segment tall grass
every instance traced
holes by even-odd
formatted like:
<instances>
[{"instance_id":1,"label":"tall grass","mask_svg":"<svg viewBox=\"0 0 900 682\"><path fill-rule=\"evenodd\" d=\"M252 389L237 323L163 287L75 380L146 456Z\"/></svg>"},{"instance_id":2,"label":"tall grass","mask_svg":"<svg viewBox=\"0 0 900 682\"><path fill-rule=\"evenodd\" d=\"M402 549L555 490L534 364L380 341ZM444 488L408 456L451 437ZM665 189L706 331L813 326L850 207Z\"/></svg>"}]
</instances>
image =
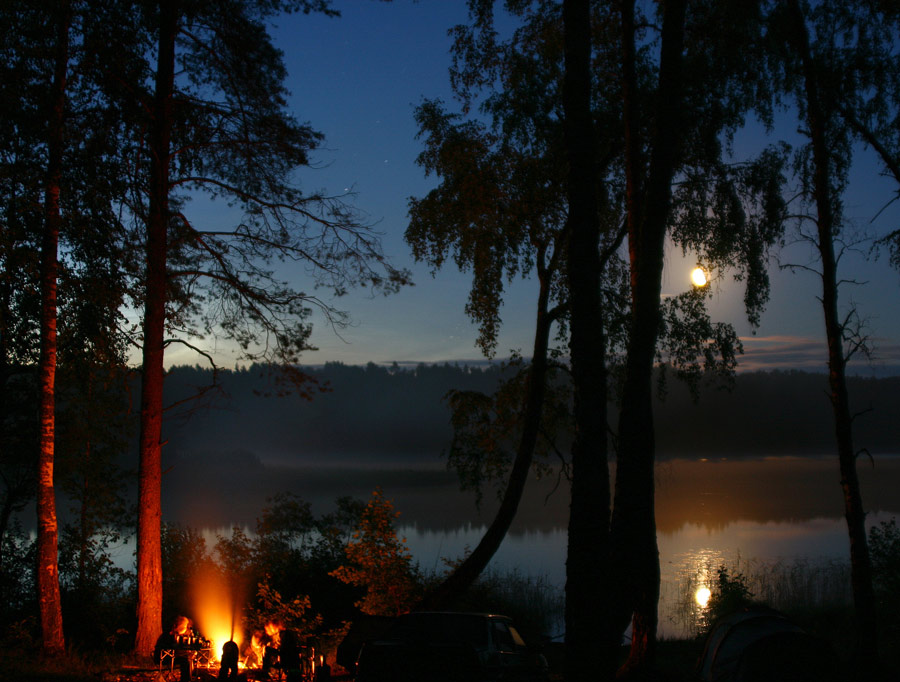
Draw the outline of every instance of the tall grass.
<instances>
[{"instance_id":1,"label":"tall grass","mask_svg":"<svg viewBox=\"0 0 900 682\"><path fill-rule=\"evenodd\" d=\"M698 572L683 576L675 587L673 615L674 625L681 628L684 637L695 637L703 634L718 614L712 614L697 602L695 596L700 587L705 586L715 589L711 579L722 566L732 578L741 582L752 602L760 603L788 614L809 616L814 613L846 608L852 601L849 563L837 560L814 561L804 558L790 560L762 561L739 556L729 563L717 564L710 562Z\"/></svg>"},{"instance_id":2,"label":"tall grass","mask_svg":"<svg viewBox=\"0 0 900 682\"><path fill-rule=\"evenodd\" d=\"M842 561L813 562L800 558L788 563L781 561L769 563L751 561L743 571L751 579L749 585L756 598L774 608L787 612L796 612L811 609L829 609L843 607L852 603L852 598L849 563Z\"/></svg>"},{"instance_id":3,"label":"tall grass","mask_svg":"<svg viewBox=\"0 0 900 682\"><path fill-rule=\"evenodd\" d=\"M545 637L561 638L564 628L565 601L562 588L554 584L545 576L534 576L526 574L517 569L503 571L489 570L482 575L476 584L472 586L458 606L466 610L490 611L511 617L522 634L533 642Z\"/></svg>"}]
</instances>

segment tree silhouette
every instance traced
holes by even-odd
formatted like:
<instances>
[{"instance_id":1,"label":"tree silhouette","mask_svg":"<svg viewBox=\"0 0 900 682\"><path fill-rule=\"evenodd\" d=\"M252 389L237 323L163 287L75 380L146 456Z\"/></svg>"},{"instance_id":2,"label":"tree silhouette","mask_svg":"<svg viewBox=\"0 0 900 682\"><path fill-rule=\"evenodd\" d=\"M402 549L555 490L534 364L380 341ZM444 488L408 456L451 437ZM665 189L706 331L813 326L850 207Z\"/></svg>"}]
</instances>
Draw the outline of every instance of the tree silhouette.
<instances>
[{"instance_id":1,"label":"tree silhouette","mask_svg":"<svg viewBox=\"0 0 900 682\"><path fill-rule=\"evenodd\" d=\"M493 555L511 525L531 468L548 469L542 458L560 448L551 435L561 420L568 421L567 409L559 410L565 399L549 390L567 383L556 379L561 351L550 342L555 328L564 337L569 303L565 255L568 241L565 150L562 111L563 55L560 7L555 3L523 3L512 11L522 22L509 39L500 41L494 31L491 1L470 1L471 26L456 26L451 83L466 112L479 97L479 115L449 114L443 102L425 101L415 112L426 147L418 161L428 174L434 173L442 182L424 198L410 200L410 224L405 235L415 257L438 269L451 257L460 270L472 272L472 283L465 311L480 325L477 343L488 358L496 352L506 282L532 275L537 283L534 337L530 357L514 357L508 368L516 372L493 396L458 389L448 395L454 429L448 461L459 473L464 486L479 487L488 480L504 478L500 506L479 544L426 599L424 604L437 607L450 602L475 580ZM615 251L621 237L616 209L607 207L596 218L612 225L604 236L603 284L607 303L621 297ZM593 178L604 173L592 167Z\"/></svg>"},{"instance_id":2,"label":"tree silhouette","mask_svg":"<svg viewBox=\"0 0 900 682\"><path fill-rule=\"evenodd\" d=\"M779 63L784 75L784 95L795 105L808 141L798 152L796 165L801 186L799 199L802 208L797 217L799 237L810 244L817 256L818 267L790 266L815 272L821 281L821 302L826 335L829 391L845 512L850 543L851 578L857 626L856 655L857 669L866 677L878 669L877 621L871 562L865 527L866 515L858 479L854 441L854 415L851 409L846 370L848 359L859 353L870 353L866 332L855 307L843 312L838 298L842 285L851 284L838 276L841 257L854 246L840 200L848 175L855 135L872 147L889 172L896 160L887 149L895 142L896 131L878 125L887 116L896 116L896 100L888 100L897 93L896 58L892 55L894 35L884 29L891 25L892 12L862 3L820 3L816 5L790 0L774 15ZM877 93L865 101L873 86L877 86Z\"/></svg>"},{"instance_id":3,"label":"tree silhouette","mask_svg":"<svg viewBox=\"0 0 900 682\"><path fill-rule=\"evenodd\" d=\"M533 265L539 284L534 341L519 406L514 407L521 428L515 447L516 453L498 512L478 545L452 573L426 596L425 605L431 608L445 608L473 583L497 550L511 524L528 477L541 425L548 370L548 347L552 325L563 309L551 300L559 278L561 228L559 199L550 193L545 202L538 198L535 168L542 161L552 167L557 165L552 158L536 159L515 146L514 140L503 143L477 123L457 123L456 117L446 114L439 103L427 102L416 111L421 130L428 135L426 150L420 157L420 164L443 179L441 185L422 200L410 200L410 224L405 235L417 259L426 260L437 269L452 250L459 268L473 270L473 281L466 312L480 323L481 331L478 342L486 356L492 356L497 343L504 277L514 277L520 267L527 273ZM485 418L482 410L472 406L488 400L485 395L460 392L448 394L457 427L450 455L452 463L465 456L486 457L485 449L465 447L465 414L472 413L477 421ZM490 466L481 460L475 465L478 471Z\"/></svg>"},{"instance_id":4,"label":"tree silhouette","mask_svg":"<svg viewBox=\"0 0 900 682\"><path fill-rule=\"evenodd\" d=\"M590 75L592 14L589 0L564 0L563 9L565 48L565 72L563 95L565 122L565 145L568 162L567 192L569 241L567 251L567 272L570 301L571 331L569 345L572 370L574 402L574 438L571 449L572 484L566 565L566 679L587 680L597 674L596 647L600 646L599 679L612 679L616 663L615 631L624 629L624 623L616 624L614 569L611 559L609 516L610 512L607 425L607 333L604 328L600 284L601 271L599 206L602 199L596 188L596 139L591 110L592 80Z\"/></svg>"},{"instance_id":5,"label":"tree silhouette","mask_svg":"<svg viewBox=\"0 0 900 682\"><path fill-rule=\"evenodd\" d=\"M684 375L697 378L696 365L733 372L735 352L739 349L735 333L724 328L714 331L715 354L710 347L682 356L678 327L663 342L658 334L670 324L660 297L665 241L668 234L685 250L695 251L710 267L736 270L735 278L745 280L745 304L750 322L755 323L768 295L766 268L767 248L780 238L783 214L782 192L784 153L780 150L764 150L757 159L736 165L727 163L730 138L752 108L770 121L769 89L764 77L761 39L764 19L759 7L739 3L669 2L658 8L657 22L637 13L633 1L621 2L621 68L625 149L626 205L631 281L631 310L616 439L617 468L612 521L613 549L622 591L628 596L623 610L634 613L631 655L625 669L652 664L657 618L659 571L654 514L654 464L656 449L653 422L653 368L664 348L676 364L689 357ZM707 290L686 294L677 305L687 319L701 319L692 297L709 295ZM646 42L654 46L654 56L646 63ZM651 41L647 28L658 36ZM709 327L697 325L693 333Z\"/></svg>"},{"instance_id":6,"label":"tree silhouette","mask_svg":"<svg viewBox=\"0 0 900 682\"><path fill-rule=\"evenodd\" d=\"M569 346L576 414L572 454L573 490L570 544L573 619L582 608L581 627L568 627L572 637L583 637L584 671L590 667L597 639L615 644L633 610L647 613L647 643L655 631L656 554L641 550L640 543L655 543L652 520L652 448L643 448L651 423L646 420L652 389L650 378L655 361L670 361L679 374L695 381L708 369L733 373L739 344L732 328L710 323L703 304L710 290L693 290L661 307L659 297L663 239L671 232L684 247L701 252L710 265L735 268L747 278L751 315L766 298L765 248L780 228L779 176L783 153L767 152L757 162L728 167L717 134L739 125L752 85L734 87L736 59L727 57L726 41L708 40L710 25L727 20L703 2L692 6L690 56L700 67L686 86L665 76L656 84L650 75L662 70L655 39L625 55L618 45L630 35L631 45L655 23L643 17L626 28L616 7L579 7L587 13L588 65L580 76L589 114L579 113L577 129L564 107L574 106L574 77L564 65L561 2L511 3L505 7L524 24L503 42L493 26L493 1L470 2L473 27L455 27L456 45L451 81L466 110L479 92L488 91L480 110L492 126L446 114L442 104L428 102L418 110L430 133L423 163L445 180L425 201L411 203L414 252L438 267L452 254L458 266L474 272L467 312L481 323L480 344L489 351L498 327L503 275L513 276L533 265L542 283L541 264L557 253L558 283L550 287ZM623 370L623 413L632 416L620 423L619 446L624 444L617 540L621 548L619 578L631 588L599 596L597 571L611 570L611 548L605 546L610 504L603 504L602 491L608 487L606 451L607 358L626 346L630 348ZM478 442L487 424L502 422L499 403L477 396L454 395L457 407L479 402L485 410L455 410L459 428L454 442L489 451L496 440ZM624 235L622 224L630 225L631 296L619 285L613 259ZM681 96L697 116L682 126L668 115ZM565 188L574 162L575 195L581 203L575 206ZM625 224L621 204L623 183L632 190ZM630 116L632 138L623 145L620 131ZM671 198L676 172L683 174L676 201ZM522 422L522 433L538 421L532 411ZM542 236L552 235L553 250L542 250ZM707 88L726 92L720 99L705 97ZM517 474L511 473L508 491L515 498ZM534 218L539 207L550 207L542 223ZM594 199L586 199L586 183L596 184ZM575 223L586 230L573 245ZM668 59L681 59L682 47L674 47ZM651 214L652 226L645 227L645 210ZM647 594L638 604L628 595ZM602 627L595 614L605 608ZM633 82L621 75L631 69ZM631 83L630 100L622 95Z\"/></svg>"}]
</instances>

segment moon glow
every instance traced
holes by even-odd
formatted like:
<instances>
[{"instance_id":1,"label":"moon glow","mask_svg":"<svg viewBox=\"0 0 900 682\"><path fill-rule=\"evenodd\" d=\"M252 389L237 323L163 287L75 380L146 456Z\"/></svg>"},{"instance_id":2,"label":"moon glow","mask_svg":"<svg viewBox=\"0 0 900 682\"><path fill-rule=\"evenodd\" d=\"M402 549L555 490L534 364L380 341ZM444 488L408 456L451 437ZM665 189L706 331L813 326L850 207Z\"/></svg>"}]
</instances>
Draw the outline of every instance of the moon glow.
<instances>
[{"instance_id":1,"label":"moon glow","mask_svg":"<svg viewBox=\"0 0 900 682\"><path fill-rule=\"evenodd\" d=\"M698 287L704 287L708 282L708 277L706 272L703 268L698 266L691 273L691 280L694 285Z\"/></svg>"}]
</instances>

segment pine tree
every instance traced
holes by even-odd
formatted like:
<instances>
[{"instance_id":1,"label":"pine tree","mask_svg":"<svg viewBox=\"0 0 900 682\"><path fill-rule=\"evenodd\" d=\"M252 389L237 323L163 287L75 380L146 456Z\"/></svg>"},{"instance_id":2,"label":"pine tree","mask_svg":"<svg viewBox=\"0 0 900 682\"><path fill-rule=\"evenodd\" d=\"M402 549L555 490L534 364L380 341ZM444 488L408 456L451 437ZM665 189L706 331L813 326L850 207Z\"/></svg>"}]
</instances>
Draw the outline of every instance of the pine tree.
<instances>
[{"instance_id":1,"label":"pine tree","mask_svg":"<svg viewBox=\"0 0 900 682\"><path fill-rule=\"evenodd\" d=\"M325 0L266 3L163 0L149 5L144 18L154 37L153 81L144 103L150 114L148 144L145 151L147 202L137 210L143 219L145 253L139 301L143 308L138 540L138 628L135 651L148 655L161 631L160 519L162 395L164 350L170 343L180 343L211 357L187 339L190 332L220 335L235 342L246 358L279 365L299 382L305 378L295 367L300 354L309 347L311 307L318 307L333 325L345 323L344 314L315 297L278 280L268 265L277 260L308 265L315 283L342 294L350 286L361 285L390 292L402 285L408 276L390 266L382 255L376 234L363 224L341 198L318 193L305 194L295 185L294 172L306 164L322 136L294 119L286 109L285 68L263 22L274 12L296 10L336 14ZM235 227L219 226L206 229L191 222L184 202L188 192L200 192L232 202L243 212Z\"/></svg>"}]
</instances>

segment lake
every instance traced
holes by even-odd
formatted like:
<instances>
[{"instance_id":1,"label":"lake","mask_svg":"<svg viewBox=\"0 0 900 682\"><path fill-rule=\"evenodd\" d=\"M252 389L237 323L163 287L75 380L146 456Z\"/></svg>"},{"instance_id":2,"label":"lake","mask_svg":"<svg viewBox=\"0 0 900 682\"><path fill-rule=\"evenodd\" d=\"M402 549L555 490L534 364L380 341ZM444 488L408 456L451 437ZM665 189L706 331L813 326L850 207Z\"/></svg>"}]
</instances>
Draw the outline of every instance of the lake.
<instances>
[{"instance_id":1,"label":"lake","mask_svg":"<svg viewBox=\"0 0 900 682\"><path fill-rule=\"evenodd\" d=\"M660 631L665 636L689 635L696 624L692 590L706 581L721 564L750 573L766 571L772 584L799 565L820 576L818 584L810 586L810 598L849 598L846 569L849 553L836 457L806 458L762 457L753 459L669 460L657 465L657 520L662 580ZM488 490L481 510L476 509L474 493L459 491L455 475L442 469L328 464L309 467L264 464L261 468L236 476L220 469L200 476L188 466L170 472L165 480L164 519L207 529L211 535L237 525L252 530L268 494L287 490L310 502L317 513L325 512L339 495L351 495L365 500L377 485L400 513L397 527L424 571L443 569L443 558L456 558L477 544L497 502ZM497 572L516 570L526 575L541 576L561 589L565 580L567 485L554 480L530 481L514 526L490 566ZM881 456L859 461L860 478L870 526L900 515L900 456ZM767 586L750 584L760 597Z\"/></svg>"}]
</instances>

